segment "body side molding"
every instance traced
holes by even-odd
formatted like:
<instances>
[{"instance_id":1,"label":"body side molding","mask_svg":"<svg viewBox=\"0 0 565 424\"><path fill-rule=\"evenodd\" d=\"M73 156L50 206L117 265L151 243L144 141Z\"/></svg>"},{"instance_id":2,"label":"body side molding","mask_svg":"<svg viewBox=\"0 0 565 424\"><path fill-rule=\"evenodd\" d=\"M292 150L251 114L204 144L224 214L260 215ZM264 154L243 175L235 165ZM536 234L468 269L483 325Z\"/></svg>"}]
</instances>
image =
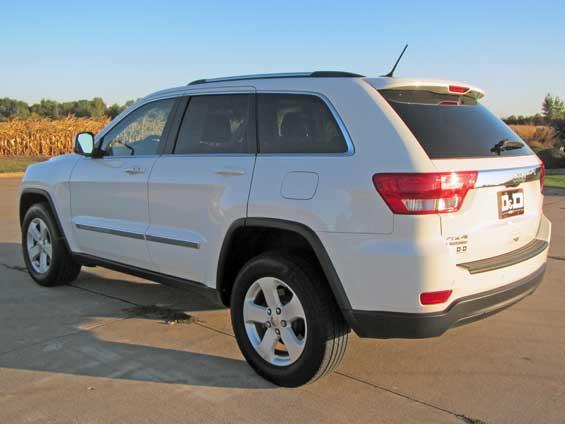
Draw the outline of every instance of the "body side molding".
<instances>
[{"instance_id":1,"label":"body side molding","mask_svg":"<svg viewBox=\"0 0 565 424\"><path fill-rule=\"evenodd\" d=\"M158 236L144 233L127 231L104 227L78 223L75 223L76 228L84 230L123 237L134 238L132 239L144 240L159 243L191 248L198 249L200 248L200 243L175 238Z\"/></svg>"}]
</instances>

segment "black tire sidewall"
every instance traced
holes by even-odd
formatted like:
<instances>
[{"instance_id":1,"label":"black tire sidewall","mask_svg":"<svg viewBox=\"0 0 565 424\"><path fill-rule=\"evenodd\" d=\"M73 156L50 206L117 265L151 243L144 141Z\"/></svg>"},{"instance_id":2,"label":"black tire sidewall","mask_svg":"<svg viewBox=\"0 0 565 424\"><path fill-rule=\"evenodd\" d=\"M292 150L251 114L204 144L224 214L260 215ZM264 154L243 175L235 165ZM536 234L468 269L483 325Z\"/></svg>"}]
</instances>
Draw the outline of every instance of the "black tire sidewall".
<instances>
[{"instance_id":1,"label":"black tire sidewall","mask_svg":"<svg viewBox=\"0 0 565 424\"><path fill-rule=\"evenodd\" d=\"M248 262L241 270L235 282L231 300L231 312L233 329L240 348L248 363L263 377L279 385L293 387L304 384L310 380L318 371L323 360L328 331L327 316L323 312L324 308L318 296L309 280L316 277L309 275L296 265L294 260L281 255L262 255ZM307 326L307 336L306 345L301 356L296 362L284 367L272 365L266 361L256 352L247 335L243 318L243 304L247 291L253 282L263 277L273 277L279 279L289 286L296 294L302 304L305 313Z\"/></svg>"},{"instance_id":2,"label":"black tire sidewall","mask_svg":"<svg viewBox=\"0 0 565 424\"><path fill-rule=\"evenodd\" d=\"M44 204L37 204L30 207L25 215L22 226L22 248L24 261L30 275L38 284L48 286L57 285L56 279L58 275L58 271L66 252L64 242L61 237L57 226L49 211ZM46 273L39 273L34 270L27 250L27 231L31 221L36 218L41 218L47 226L51 237L52 249L51 265Z\"/></svg>"}]
</instances>

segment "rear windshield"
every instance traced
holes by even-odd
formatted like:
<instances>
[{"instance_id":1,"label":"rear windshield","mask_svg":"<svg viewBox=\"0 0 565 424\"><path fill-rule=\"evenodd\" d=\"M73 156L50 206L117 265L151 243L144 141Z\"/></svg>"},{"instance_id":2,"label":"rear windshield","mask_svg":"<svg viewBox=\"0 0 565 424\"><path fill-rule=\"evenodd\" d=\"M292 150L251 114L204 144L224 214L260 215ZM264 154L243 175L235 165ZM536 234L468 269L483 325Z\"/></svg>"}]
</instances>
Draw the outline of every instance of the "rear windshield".
<instances>
[{"instance_id":1,"label":"rear windshield","mask_svg":"<svg viewBox=\"0 0 565 424\"><path fill-rule=\"evenodd\" d=\"M380 90L380 92L397 113L414 135L431 159L464 158L481 158L488 157L529 155L534 154L521 139L507 126L486 108L469 96L458 96L411 90Z\"/></svg>"}]
</instances>

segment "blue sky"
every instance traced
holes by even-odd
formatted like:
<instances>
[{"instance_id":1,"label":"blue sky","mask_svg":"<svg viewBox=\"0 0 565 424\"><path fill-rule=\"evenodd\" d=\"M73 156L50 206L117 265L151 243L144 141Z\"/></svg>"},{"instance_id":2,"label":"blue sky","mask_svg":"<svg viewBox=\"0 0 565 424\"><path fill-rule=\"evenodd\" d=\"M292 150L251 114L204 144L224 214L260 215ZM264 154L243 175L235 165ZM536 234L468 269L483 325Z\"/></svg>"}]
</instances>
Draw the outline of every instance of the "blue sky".
<instances>
[{"instance_id":1,"label":"blue sky","mask_svg":"<svg viewBox=\"0 0 565 424\"><path fill-rule=\"evenodd\" d=\"M387 72L405 42L410 45L396 75L456 79L474 84L486 90L485 103L500 115L537 113L545 93L550 92L565 98L565 1L531 1L341 1L180 1L16 1L0 0L0 95L34 102L45 97L62 101L101 96L108 104L140 97L154 90L184 84L197 78L254 73L318 70L345 70L375 76Z\"/></svg>"}]
</instances>

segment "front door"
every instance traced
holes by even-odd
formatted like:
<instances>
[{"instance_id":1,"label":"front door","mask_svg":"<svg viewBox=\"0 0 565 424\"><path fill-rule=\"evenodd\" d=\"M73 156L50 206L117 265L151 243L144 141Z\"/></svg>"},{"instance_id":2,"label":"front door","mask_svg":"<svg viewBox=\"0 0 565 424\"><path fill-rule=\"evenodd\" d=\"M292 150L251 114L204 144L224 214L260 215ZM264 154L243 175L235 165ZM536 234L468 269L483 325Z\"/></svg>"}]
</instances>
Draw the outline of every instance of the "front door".
<instances>
[{"instance_id":1,"label":"front door","mask_svg":"<svg viewBox=\"0 0 565 424\"><path fill-rule=\"evenodd\" d=\"M101 158L84 157L77 164L71 176L70 183L72 220L77 242L81 252L117 262L144 268L149 268L151 264L145 243L145 233L149 224L147 196L147 184L150 173L165 142L174 99L166 99L145 104L125 117L106 133L100 142L103 154Z\"/></svg>"}]
</instances>

